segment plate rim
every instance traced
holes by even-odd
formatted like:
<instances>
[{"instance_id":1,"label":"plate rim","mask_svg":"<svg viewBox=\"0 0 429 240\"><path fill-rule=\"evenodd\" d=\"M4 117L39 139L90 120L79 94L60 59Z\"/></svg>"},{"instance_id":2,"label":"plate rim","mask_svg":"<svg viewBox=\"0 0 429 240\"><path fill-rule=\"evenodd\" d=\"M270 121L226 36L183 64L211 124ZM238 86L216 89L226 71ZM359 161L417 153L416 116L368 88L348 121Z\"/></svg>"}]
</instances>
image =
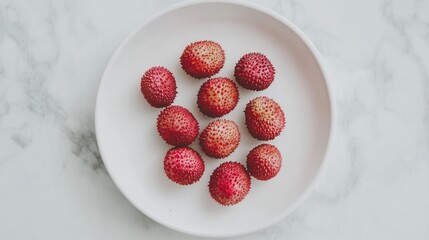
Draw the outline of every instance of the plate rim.
<instances>
[{"instance_id":1,"label":"plate rim","mask_svg":"<svg viewBox=\"0 0 429 240\"><path fill-rule=\"evenodd\" d=\"M333 140L336 129L336 117L337 119L336 107L332 93L332 85L330 84L329 75L320 53L303 31L285 17L270 9L255 3L247 2L243 0L185 0L185 1L173 4L160 10L144 20L125 36L111 56L103 71L101 79L98 86L94 114L95 134L100 155L107 172L116 187L119 191L135 208L148 217L160 224L176 231L195 236L217 238L233 237L248 234L262 230L280 221L298 208L308 197L313 190L317 181L325 170L330 155L332 150ZM330 113L329 133L326 147L318 170L313 178L305 188L302 194L297 199L288 209L278 216L254 228L237 232L224 234L209 234L201 231L191 230L174 225L140 207L119 187L117 179L111 174L112 171L108 163L104 160L103 147L98 144L100 138L99 133L100 131L98 122L100 121L99 113L100 95L100 89L106 77L106 73L123 49L136 34L141 29L153 22L160 17L164 15L184 7L203 4L212 4L217 3L244 7L252 9L268 15L281 23L287 27L302 41L316 61L321 73L327 93L327 98L329 103Z\"/></svg>"}]
</instances>

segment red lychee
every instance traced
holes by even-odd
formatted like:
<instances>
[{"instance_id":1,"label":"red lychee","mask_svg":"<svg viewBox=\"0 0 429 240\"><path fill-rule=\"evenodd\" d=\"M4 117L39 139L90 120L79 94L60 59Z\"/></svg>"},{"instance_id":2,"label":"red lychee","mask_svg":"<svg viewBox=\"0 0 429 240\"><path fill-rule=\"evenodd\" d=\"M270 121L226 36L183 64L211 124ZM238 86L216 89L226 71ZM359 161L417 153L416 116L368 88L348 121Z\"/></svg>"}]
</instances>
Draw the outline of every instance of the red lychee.
<instances>
[{"instance_id":1,"label":"red lychee","mask_svg":"<svg viewBox=\"0 0 429 240\"><path fill-rule=\"evenodd\" d=\"M224 65L225 61L225 55L223 50L220 44L212 41L205 40L192 43L186 47L180 59L182 67L186 73L193 77L198 79L210 77L219 72Z\"/></svg>"},{"instance_id":2,"label":"red lychee","mask_svg":"<svg viewBox=\"0 0 429 240\"><path fill-rule=\"evenodd\" d=\"M191 148L187 147L176 147L169 150L166 154L164 161L164 170L168 178L172 181L181 185L187 185L192 184L198 181L202 176L204 172L205 168L204 162L201 157L196 151Z\"/></svg>"},{"instance_id":3,"label":"red lychee","mask_svg":"<svg viewBox=\"0 0 429 240\"><path fill-rule=\"evenodd\" d=\"M265 97L257 97L249 102L246 106L245 111L245 115L246 125L248 129L250 134L255 138L259 140L271 140L279 136L284 127L285 127L286 121L284 113L279 104L272 99Z\"/></svg>"},{"instance_id":4,"label":"red lychee","mask_svg":"<svg viewBox=\"0 0 429 240\"><path fill-rule=\"evenodd\" d=\"M199 139L200 145L202 149L209 157L218 158L224 158L228 156L238 147L240 140L240 132L237 125L231 120L220 119L212 122L205 128L201 134Z\"/></svg>"},{"instance_id":5,"label":"red lychee","mask_svg":"<svg viewBox=\"0 0 429 240\"><path fill-rule=\"evenodd\" d=\"M247 168L250 174L257 179L266 181L276 176L279 172L281 168L282 164L282 157L280 152L274 145L268 144L261 144L251 150L247 156Z\"/></svg>"},{"instance_id":6,"label":"red lychee","mask_svg":"<svg viewBox=\"0 0 429 240\"><path fill-rule=\"evenodd\" d=\"M197 121L190 111L183 107L179 106L171 106L164 109L159 115L157 121L157 129L161 137L169 144L176 146L185 146L190 144L197 138L199 131L199 125Z\"/></svg>"},{"instance_id":7,"label":"red lychee","mask_svg":"<svg viewBox=\"0 0 429 240\"><path fill-rule=\"evenodd\" d=\"M239 94L236 86L234 82L227 78L213 78L205 82L201 87L198 93L198 98L197 103L199 108L202 113L210 117L220 117L232 111L236 107L239 98Z\"/></svg>"},{"instance_id":8,"label":"red lychee","mask_svg":"<svg viewBox=\"0 0 429 240\"><path fill-rule=\"evenodd\" d=\"M243 87L250 90L260 91L265 89L269 87L274 80L275 74L275 69L270 61L264 54L258 53L248 53L241 58L236 65L234 75L238 83Z\"/></svg>"},{"instance_id":9,"label":"red lychee","mask_svg":"<svg viewBox=\"0 0 429 240\"><path fill-rule=\"evenodd\" d=\"M142 77L140 87L143 95L149 104L153 107L159 108L166 107L172 104L177 94L176 90L177 88L175 79L173 75L167 68L160 66L156 67L153 67L146 71Z\"/></svg>"},{"instance_id":10,"label":"red lychee","mask_svg":"<svg viewBox=\"0 0 429 240\"><path fill-rule=\"evenodd\" d=\"M215 200L220 204L226 206L237 204L245 198L249 191L251 186L251 180L249 175L245 168L241 163L235 162L225 162L215 169L210 177L209 186L209 190L211 197Z\"/></svg>"}]
</instances>

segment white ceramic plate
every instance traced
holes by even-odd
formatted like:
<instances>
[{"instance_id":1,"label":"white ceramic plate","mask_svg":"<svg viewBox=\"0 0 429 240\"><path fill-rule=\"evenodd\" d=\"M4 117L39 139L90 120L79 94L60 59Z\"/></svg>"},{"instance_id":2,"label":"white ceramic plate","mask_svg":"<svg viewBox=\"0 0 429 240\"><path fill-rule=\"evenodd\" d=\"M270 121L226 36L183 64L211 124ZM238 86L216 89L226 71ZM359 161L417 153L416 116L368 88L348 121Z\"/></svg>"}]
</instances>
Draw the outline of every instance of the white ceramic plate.
<instances>
[{"instance_id":1,"label":"white ceramic plate","mask_svg":"<svg viewBox=\"0 0 429 240\"><path fill-rule=\"evenodd\" d=\"M326 78L318 53L310 42L294 25L270 11L246 3L231 1L212 2L189 2L169 8L139 27L126 38L112 57L104 73L99 89L96 108L96 131L99 148L108 172L122 193L142 212L159 223L182 232L202 236L221 237L238 235L262 229L281 219L291 212L306 195L320 170L329 144L333 123L333 109ZM197 80L187 76L181 68L179 58L186 45L192 42L207 39L221 43L226 53L226 65L217 76L233 77L233 67L241 56L249 52L260 52L266 54L276 68L276 79L266 91L254 92L239 88L240 101L235 110L222 118L234 120L239 125L242 135L242 140L237 150L229 157L223 160L212 159L203 154L206 165L206 170L201 180L192 186L180 186L168 180L163 171L163 158L169 147L158 135L156 129L156 119L160 110L150 107L140 93L140 77L150 67L160 65L169 68L175 75L178 87L178 94L174 104L187 107L199 120L201 131L212 119L201 115L196 105L196 95L203 80ZM249 150L261 143L250 137L245 127L243 110L248 101L262 94L274 98L282 107L286 114L287 124L281 136L270 142L279 148L283 156L284 164L277 177L265 183L252 178L252 188L245 200L235 206L223 207L210 198L207 187L210 174L220 163L229 160L245 163L245 158ZM202 153L196 141L192 147Z\"/></svg>"}]
</instances>

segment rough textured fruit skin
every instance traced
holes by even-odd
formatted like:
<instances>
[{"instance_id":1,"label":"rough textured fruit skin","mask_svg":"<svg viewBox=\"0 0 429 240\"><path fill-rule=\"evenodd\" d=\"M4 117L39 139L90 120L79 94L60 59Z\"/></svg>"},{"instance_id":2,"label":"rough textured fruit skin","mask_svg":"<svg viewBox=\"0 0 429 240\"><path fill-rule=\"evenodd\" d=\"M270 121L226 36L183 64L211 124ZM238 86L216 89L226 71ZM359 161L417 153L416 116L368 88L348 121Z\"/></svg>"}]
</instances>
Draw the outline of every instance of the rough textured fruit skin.
<instances>
[{"instance_id":1,"label":"rough textured fruit skin","mask_svg":"<svg viewBox=\"0 0 429 240\"><path fill-rule=\"evenodd\" d=\"M274 100L264 96L262 97L258 97L252 100L246 105L245 112L245 117L246 125L250 134L256 139L265 141L267 140L271 140L279 136L284 127L285 127L286 121L284 113L280 106Z\"/></svg>"},{"instance_id":2,"label":"rough textured fruit skin","mask_svg":"<svg viewBox=\"0 0 429 240\"><path fill-rule=\"evenodd\" d=\"M172 104L176 96L177 92L177 88L175 79L172 73L166 68L161 66L151 68L145 72L141 79L141 91L143 95L147 101L152 107L161 108L166 107Z\"/></svg>"},{"instance_id":3,"label":"rough textured fruit skin","mask_svg":"<svg viewBox=\"0 0 429 240\"><path fill-rule=\"evenodd\" d=\"M281 168L282 162L282 157L280 152L274 145L268 144L261 144L251 150L247 156L247 168L250 174L257 179L265 181L270 179L276 176L279 172Z\"/></svg>"},{"instance_id":4,"label":"rough textured fruit skin","mask_svg":"<svg viewBox=\"0 0 429 240\"><path fill-rule=\"evenodd\" d=\"M213 78L205 82L201 87L198 93L197 104L201 112L206 115L210 117L220 117L225 115L233 110L236 106L238 102L239 98L239 93L235 83L231 80L227 78Z\"/></svg>"},{"instance_id":5,"label":"rough textured fruit skin","mask_svg":"<svg viewBox=\"0 0 429 240\"><path fill-rule=\"evenodd\" d=\"M192 43L186 47L180 59L181 64L184 71L191 76L198 79L210 77L219 72L224 65L225 61L225 56L224 51L221 46L217 43L212 41L204 40L206 41L199 41Z\"/></svg>"},{"instance_id":6,"label":"rough textured fruit skin","mask_svg":"<svg viewBox=\"0 0 429 240\"><path fill-rule=\"evenodd\" d=\"M186 146L190 144L197 138L199 131L199 126L198 122L195 118L190 111L183 107L179 106L171 106L164 109L159 115L157 121L157 129L160 136L164 139L166 143L176 146Z\"/></svg>"},{"instance_id":7,"label":"rough textured fruit skin","mask_svg":"<svg viewBox=\"0 0 429 240\"><path fill-rule=\"evenodd\" d=\"M169 150L166 154L164 161L164 170L168 178L174 182L181 185L189 185L194 183L198 181L202 176L204 172L205 168L204 162L200 155L196 151L191 148L187 147L176 147Z\"/></svg>"},{"instance_id":8,"label":"rough textured fruit skin","mask_svg":"<svg viewBox=\"0 0 429 240\"><path fill-rule=\"evenodd\" d=\"M209 186L209 190L211 197L215 200L220 204L226 206L233 205L238 203L244 199L248 193L251 187L251 181L250 176L243 165L237 162L225 162L215 169L210 177Z\"/></svg>"},{"instance_id":9,"label":"rough textured fruit skin","mask_svg":"<svg viewBox=\"0 0 429 240\"><path fill-rule=\"evenodd\" d=\"M207 154L207 156L215 158L224 158L230 155L238 146L240 142L240 132L237 125L233 121L229 120L222 119L218 119L208 124L208 125L203 131L200 135L199 141L203 152Z\"/></svg>"},{"instance_id":10,"label":"rough textured fruit skin","mask_svg":"<svg viewBox=\"0 0 429 240\"><path fill-rule=\"evenodd\" d=\"M274 80L275 74L275 69L270 61L264 54L258 53L248 53L241 58L238 62L235 67L234 75L238 83L243 87L250 90L259 91L263 90L269 87Z\"/></svg>"}]
</instances>

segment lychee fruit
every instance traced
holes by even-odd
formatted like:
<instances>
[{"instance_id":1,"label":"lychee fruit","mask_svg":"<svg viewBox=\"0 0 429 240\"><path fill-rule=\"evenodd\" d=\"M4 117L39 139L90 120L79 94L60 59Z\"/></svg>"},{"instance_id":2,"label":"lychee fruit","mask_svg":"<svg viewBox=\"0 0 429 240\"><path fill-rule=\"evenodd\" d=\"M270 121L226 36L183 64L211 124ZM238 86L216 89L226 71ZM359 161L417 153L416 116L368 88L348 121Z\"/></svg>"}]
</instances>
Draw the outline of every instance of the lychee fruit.
<instances>
[{"instance_id":1,"label":"lychee fruit","mask_svg":"<svg viewBox=\"0 0 429 240\"><path fill-rule=\"evenodd\" d=\"M164 170L168 178L174 182L183 185L189 185L194 183L198 181L202 176L204 172L205 168L204 162L199 153L191 148L187 147L176 147L168 150L164 159Z\"/></svg>"},{"instance_id":2,"label":"lychee fruit","mask_svg":"<svg viewBox=\"0 0 429 240\"><path fill-rule=\"evenodd\" d=\"M177 92L176 82L174 77L172 73L166 68L161 66L156 66L158 67L153 67L146 71L141 78L141 83L140 85L142 94L150 105L153 107L160 108L166 107L172 104L176 96Z\"/></svg>"},{"instance_id":3,"label":"lychee fruit","mask_svg":"<svg viewBox=\"0 0 429 240\"><path fill-rule=\"evenodd\" d=\"M193 77L198 79L210 77L219 72L224 65L225 61L225 56L224 51L219 43L211 41L206 40L204 41L199 41L192 43L186 47L180 59L182 67L186 73Z\"/></svg>"},{"instance_id":4,"label":"lychee fruit","mask_svg":"<svg viewBox=\"0 0 429 240\"><path fill-rule=\"evenodd\" d=\"M283 111L277 102L267 97L263 96L264 97L258 97L252 100L246 105L245 112L245 117L246 125L250 134L255 138L259 140L271 140L279 136L281 132L285 126L286 122L285 116Z\"/></svg>"},{"instance_id":5,"label":"lychee fruit","mask_svg":"<svg viewBox=\"0 0 429 240\"><path fill-rule=\"evenodd\" d=\"M215 200L220 204L226 206L237 204L245 198L249 191L251 186L251 180L249 175L245 168L241 163L235 162L225 162L215 169L210 177L209 184L209 190L211 197Z\"/></svg>"},{"instance_id":6,"label":"lychee fruit","mask_svg":"<svg viewBox=\"0 0 429 240\"><path fill-rule=\"evenodd\" d=\"M250 174L257 179L265 181L270 179L276 176L279 172L281 168L282 164L282 157L280 152L274 145L268 144L261 144L251 150L247 156L247 168Z\"/></svg>"},{"instance_id":7,"label":"lychee fruit","mask_svg":"<svg viewBox=\"0 0 429 240\"><path fill-rule=\"evenodd\" d=\"M232 111L236 107L239 98L239 94L236 86L234 82L227 78L213 78L205 82L201 87L198 93L198 98L197 103L199 108L202 113L210 117L220 117Z\"/></svg>"},{"instance_id":8,"label":"lychee fruit","mask_svg":"<svg viewBox=\"0 0 429 240\"><path fill-rule=\"evenodd\" d=\"M258 53L248 53L241 58L236 65L234 75L238 83L243 87L250 90L259 91L263 90L269 87L274 80L275 74L275 69L270 61L264 54Z\"/></svg>"},{"instance_id":9,"label":"lychee fruit","mask_svg":"<svg viewBox=\"0 0 429 240\"><path fill-rule=\"evenodd\" d=\"M164 139L166 143L176 146L186 146L190 144L197 138L199 131L199 126L198 122L190 111L183 107L179 106L171 106L166 108L158 114L157 125L157 129L160 136Z\"/></svg>"},{"instance_id":10,"label":"lychee fruit","mask_svg":"<svg viewBox=\"0 0 429 240\"><path fill-rule=\"evenodd\" d=\"M200 135L199 139L200 145L202 149L209 157L218 158L224 158L228 156L238 147L240 140L240 132L238 126L231 120L220 119L212 122L206 127Z\"/></svg>"}]
</instances>

